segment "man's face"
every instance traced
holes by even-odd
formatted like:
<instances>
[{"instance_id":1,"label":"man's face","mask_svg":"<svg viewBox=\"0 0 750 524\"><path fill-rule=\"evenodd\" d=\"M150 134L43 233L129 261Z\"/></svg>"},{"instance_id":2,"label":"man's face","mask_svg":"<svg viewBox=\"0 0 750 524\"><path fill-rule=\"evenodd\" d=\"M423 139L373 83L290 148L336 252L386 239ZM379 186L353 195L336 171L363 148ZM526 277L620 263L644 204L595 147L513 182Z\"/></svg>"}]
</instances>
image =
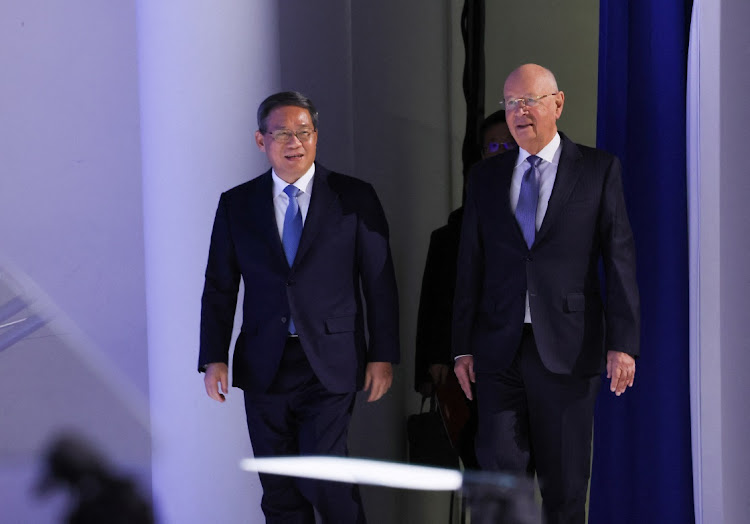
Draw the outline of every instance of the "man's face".
<instances>
[{"instance_id":1,"label":"man's face","mask_svg":"<svg viewBox=\"0 0 750 524\"><path fill-rule=\"evenodd\" d=\"M482 158L484 159L507 152L509 149L513 149L517 147L507 124L503 122L500 122L486 129L483 137Z\"/></svg>"},{"instance_id":2,"label":"man's face","mask_svg":"<svg viewBox=\"0 0 750 524\"><path fill-rule=\"evenodd\" d=\"M518 145L531 154L536 154L550 142L557 131L556 123L562 112L564 100L564 94L559 90L556 94L542 98L535 103L533 107L520 104L516 109L508 109L506 104L506 119L511 133ZM505 82L504 91L504 98L506 102L510 100L524 98L533 98L542 95L550 95L555 92L555 85L551 83L547 76L533 68L526 68L522 67L513 72Z\"/></svg>"},{"instance_id":3,"label":"man's face","mask_svg":"<svg viewBox=\"0 0 750 524\"><path fill-rule=\"evenodd\" d=\"M311 116L308 110L294 106L283 106L274 109L270 112L266 120L266 132L256 131L255 136L256 144L261 151L265 152L276 174L287 183L293 183L306 173L316 158L317 132L314 128ZM294 133L305 131L311 132L308 139L301 141L293 133L286 143L282 143L284 138L274 138L274 136L283 137L284 134L278 135L278 131L288 131Z\"/></svg>"}]
</instances>

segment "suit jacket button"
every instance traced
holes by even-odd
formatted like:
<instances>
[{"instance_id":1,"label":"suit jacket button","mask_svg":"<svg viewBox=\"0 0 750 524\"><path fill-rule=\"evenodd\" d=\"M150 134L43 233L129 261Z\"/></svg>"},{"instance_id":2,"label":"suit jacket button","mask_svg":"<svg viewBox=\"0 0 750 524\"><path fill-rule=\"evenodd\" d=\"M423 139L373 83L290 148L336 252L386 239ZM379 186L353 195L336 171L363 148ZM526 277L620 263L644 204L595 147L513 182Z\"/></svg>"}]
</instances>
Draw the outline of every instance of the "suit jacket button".
<instances>
[{"instance_id":1,"label":"suit jacket button","mask_svg":"<svg viewBox=\"0 0 750 524\"><path fill-rule=\"evenodd\" d=\"M293 280L288 280L286 283L287 286L293 286L295 283L295 281Z\"/></svg>"},{"instance_id":2,"label":"suit jacket button","mask_svg":"<svg viewBox=\"0 0 750 524\"><path fill-rule=\"evenodd\" d=\"M287 321L287 317L281 317L281 321L282 323L286 323Z\"/></svg>"},{"instance_id":3,"label":"suit jacket button","mask_svg":"<svg viewBox=\"0 0 750 524\"><path fill-rule=\"evenodd\" d=\"M529 255L528 255L524 257L525 261L530 262L534 259Z\"/></svg>"}]
</instances>

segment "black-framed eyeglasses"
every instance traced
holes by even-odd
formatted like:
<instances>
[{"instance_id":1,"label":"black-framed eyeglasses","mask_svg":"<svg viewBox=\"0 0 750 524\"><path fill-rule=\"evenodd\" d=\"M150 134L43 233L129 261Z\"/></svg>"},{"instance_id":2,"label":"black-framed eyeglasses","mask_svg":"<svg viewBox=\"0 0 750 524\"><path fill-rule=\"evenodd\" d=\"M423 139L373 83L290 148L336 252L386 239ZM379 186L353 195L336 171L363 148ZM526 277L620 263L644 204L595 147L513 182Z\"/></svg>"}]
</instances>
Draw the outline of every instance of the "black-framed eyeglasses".
<instances>
[{"instance_id":1,"label":"black-framed eyeglasses","mask_svg":"<svg viewBox=\"0 0 750 524\"><path fill-rule=\"evenodd\" d=\"M517 148L517 144L514 142L498 142L492 141L487 143L487 145L482 148L483 154L490 154L499 152L503 153Z\"/></svg>"},{"instance_id":2,"label":"black-framed eyeglasses","mask_svg":"<svg viewBox=\"0 0 750 524\"><path fill-rule=\"evenodd\" d=\"M507 111L513 111L521 107L534 107L538 105L542 99L549 96L553 96L559 93L560 91L533 97L526 97L504 100L500 100L500 106L504 108Z\"/></svg>"},{"instance_id":3,"label":"black-framed eyeglasses","mask_svg":"<svg viewBox=\"0 0 750 524\"><path fill-rule=\"evenodd\" d=\"M294 135L301 142L306 142L311 139L316 130L304 129L294 131L282 129L270 132L266 132L273 138L273 140L281 144L288 143Z\"/></svg>"}]
</instances>

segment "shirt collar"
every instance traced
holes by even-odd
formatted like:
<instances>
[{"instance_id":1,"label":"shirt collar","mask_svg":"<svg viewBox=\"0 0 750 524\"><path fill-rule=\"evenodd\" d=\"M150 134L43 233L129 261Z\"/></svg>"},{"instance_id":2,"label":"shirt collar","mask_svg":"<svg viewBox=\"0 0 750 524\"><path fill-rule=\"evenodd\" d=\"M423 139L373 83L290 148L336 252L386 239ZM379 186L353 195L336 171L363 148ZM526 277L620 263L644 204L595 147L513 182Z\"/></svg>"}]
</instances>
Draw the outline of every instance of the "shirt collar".
<instances>
[{"instance_id":1,"label":"shirt collar","mask_svg":"<svg viewBox=\"0 0 750 524\"><path fill-rule=\"evenodd\" d=\"M556 132L553 138L541 151L536 154L536 156L549 163L553 163L557 151L561 143L561 136ZM520 166L530 155L527 151L519 147L519 152L516 164L516 167Z\"/></svg>"},{"instance_id":2,"label":"shirt collar","mask_svg":"<svg viewBox=\"0 0 750 524\"><path fill-rule=\"evenodd\" d=\"M315 163L313 163L307 172L292 184L306 194L311 196L312 188L312 181L315 170ZM289 184L278 176L272 168L273 192L273 196L274 198L281 194Z\"/></svg>"}]
</instances>

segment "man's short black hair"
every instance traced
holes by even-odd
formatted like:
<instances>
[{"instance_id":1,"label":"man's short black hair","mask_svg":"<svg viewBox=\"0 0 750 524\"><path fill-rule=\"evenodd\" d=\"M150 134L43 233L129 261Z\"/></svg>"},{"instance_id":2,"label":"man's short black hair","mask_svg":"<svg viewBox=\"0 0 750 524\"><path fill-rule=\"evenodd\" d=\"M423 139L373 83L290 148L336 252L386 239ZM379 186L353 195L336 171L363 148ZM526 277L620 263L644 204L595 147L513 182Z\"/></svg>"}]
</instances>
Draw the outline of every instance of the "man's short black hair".
<instances>
[{"instance_id":1,"label":"man's short black hair","mask_svg":"<svg viewBox=\"0 0 750 524\"><path fill-rule=\"evenodd\" d=\"M264 100L260 105L257 112L258 129L263 133L267 132L266 124L266 120L271 111L280 107L293 106L302 108L307 110L310 114L314 128L317 130L318 126L318 113L312 101L301 93L294 91L286 91L271 95Z\"/></svg>"},{"instance_id":2,"label":"man's short black hair","mask_svg":"<svg viewBox=\"0 0 750 524\"><path fill-rule=\"evenodd\" d=\"M480 139L480 146L483 146L484 138L486 133L488 129L500 123L506 123L506 115L504 110L499 110L486 117L483 121L480 126L479 141Z\"/></svg>"}]
</instances>

